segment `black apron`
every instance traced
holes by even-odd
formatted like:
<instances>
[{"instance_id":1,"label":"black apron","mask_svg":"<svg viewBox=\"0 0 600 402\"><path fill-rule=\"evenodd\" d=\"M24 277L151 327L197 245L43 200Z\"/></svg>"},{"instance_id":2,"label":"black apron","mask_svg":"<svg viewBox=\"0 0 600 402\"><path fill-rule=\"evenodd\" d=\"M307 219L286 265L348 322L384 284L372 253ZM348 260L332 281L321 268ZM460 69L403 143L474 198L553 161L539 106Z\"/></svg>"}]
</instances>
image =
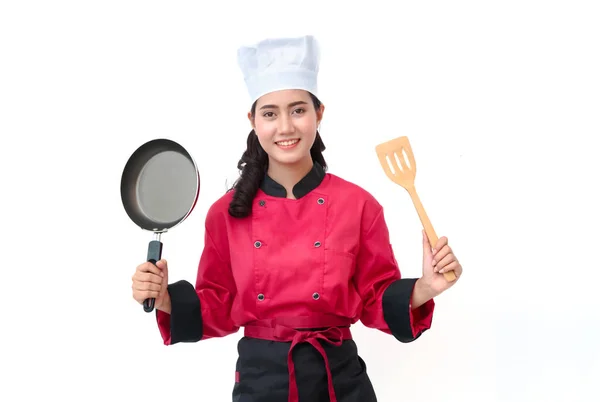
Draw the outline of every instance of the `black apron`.
<instances>
[{"instance_id":1,"label":"black apron","mask_svg":"<svg viewBox=\"0 0 600 402\"><path fill-rule=\"evenodd\" d=\"M318 317L295 318L257 321L246 326L245 335L238 343L239 356L236 365L235 382L232 395L235 402L377 402L375 392L366 371L366 365L357 352L357 347L351 336L348 324L338 322L333 325L306 325L311 324L333 323L337 319Z\"/></svg>"}]
</instances>

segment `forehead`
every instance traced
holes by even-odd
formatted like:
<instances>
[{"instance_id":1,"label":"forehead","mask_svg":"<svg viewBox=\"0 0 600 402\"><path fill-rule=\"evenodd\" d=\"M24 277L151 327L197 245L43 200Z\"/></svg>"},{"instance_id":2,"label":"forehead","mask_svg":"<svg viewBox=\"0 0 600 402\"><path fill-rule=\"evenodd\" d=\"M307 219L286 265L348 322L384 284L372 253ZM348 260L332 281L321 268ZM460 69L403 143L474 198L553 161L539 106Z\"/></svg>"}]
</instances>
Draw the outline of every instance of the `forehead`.
<instances>
[{"instance_id":1,"label":"forehead","mask_svg":"<svg viewBox=\"0 0 600 402\"><path fill-rule=\"evenodd\" d=\"M290 103L301 101L307 102L307 103L311 102L310 94L306 90L291 89L286 90L281 90L272 92L264 95L257 100L257 109L265 105L273 105L278 107L283 108L287 107Z\"/></svg>"}]
</instances>

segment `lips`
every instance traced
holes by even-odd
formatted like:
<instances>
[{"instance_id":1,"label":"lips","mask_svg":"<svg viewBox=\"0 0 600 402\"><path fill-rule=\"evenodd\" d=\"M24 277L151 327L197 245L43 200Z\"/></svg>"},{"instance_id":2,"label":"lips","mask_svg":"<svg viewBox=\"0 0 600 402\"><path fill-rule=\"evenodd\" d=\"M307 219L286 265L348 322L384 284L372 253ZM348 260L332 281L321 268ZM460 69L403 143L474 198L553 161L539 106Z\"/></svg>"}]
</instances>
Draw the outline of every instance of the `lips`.
<instances>
[{"instance_id":1,"label":"lips","mask_svg":"<svg viewBox=\"0 0 600 402\"><path fill-rule=\"evenodd\" d=\"M283 147L287 147L292 146L296 144L301 140L297 139L292 139L290 140L285 140L277 142L275 143L278 145Z\"/></svg>"}]
</instances>

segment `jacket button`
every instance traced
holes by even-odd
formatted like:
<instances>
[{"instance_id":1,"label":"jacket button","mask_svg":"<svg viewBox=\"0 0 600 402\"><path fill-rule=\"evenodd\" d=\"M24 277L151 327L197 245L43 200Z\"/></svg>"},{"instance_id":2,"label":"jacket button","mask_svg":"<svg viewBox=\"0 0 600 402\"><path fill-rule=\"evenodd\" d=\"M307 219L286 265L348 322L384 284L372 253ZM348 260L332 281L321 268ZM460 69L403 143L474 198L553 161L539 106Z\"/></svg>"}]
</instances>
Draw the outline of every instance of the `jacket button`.
<instances>
[{"instance_id":1,"label":"jacket button","mask_svg":"<svg viewBox=\"0 0 600 402\"><path fill-rule=\"evenodd\" d=\"M320 204L321 205L325 203L323 202L325 202L323 198L319 198L317 201L319 205Z\"/></svg>"},{"instance_id":2,"label":"jacket button","mask_svg":"<svg viewBox=\"0 0 600 402\"><path fill-rule=\"evenodd\" d=\"M320 297L319 293L315 292L312 296L314 300L318 300Z\"/></svg>"},{"instance_id":3,"label":"jacket button","mask_svg":"<svg viewBox=\"0 0 600 402\"><path fill-rule=\"evenodd\" d=\"M259 294L257 298L258 298L259 301L263 301L264 300L264 296L263 294Z\"/></svg>"},{"instance_id":4,"label":"jacket button","mask_svg":"<svg viewBox=\"0 0 600 402\"><path fill-rule=\"evenodd\" d=\"M317 241L314 243L314 247L319 247L321 246L321 242Z\"/></svg>"},{"instance_id":5,"label":"jacket button","mask_svg":"<svg viewBox=\"0 0 600 402\"><path fill-rule=\"evenodd\" d=\"M254 244L254 245L256 248L260 248L262 244L260 241L256 241Z\"/></svg>"},{"instance_id":6,"label":"jacket button","mask_svg":"<svg viewBox=\"0 0 600 402\"><path fill-rule=\"evenodd\" d=\"M260 200L259 203L260 206L264 206L265 205L265 201L264 200Z\"/></svg>"}]
</instances>

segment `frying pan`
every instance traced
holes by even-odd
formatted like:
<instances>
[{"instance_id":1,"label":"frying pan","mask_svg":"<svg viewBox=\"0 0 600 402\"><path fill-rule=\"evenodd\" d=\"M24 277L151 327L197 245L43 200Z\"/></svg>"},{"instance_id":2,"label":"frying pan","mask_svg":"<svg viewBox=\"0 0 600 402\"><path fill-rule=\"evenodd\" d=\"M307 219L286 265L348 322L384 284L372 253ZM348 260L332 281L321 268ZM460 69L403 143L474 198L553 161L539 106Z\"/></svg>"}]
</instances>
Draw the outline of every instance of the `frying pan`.
<instances>
[{"instance_id":1,"label":"frying pan","mask_svg":"<svg viewBox=\"0 0 600 402\"><path fill-rule=\"evenodd\" d=\"M146 142L142 145L130 156L123 170L121 181L121 197L124 208L130 219L138 226L144 230L153 232L153 240L149 242L146 260L154 264L161 259L163 245L161 241L161 235L184 221L190 214L194 208L199 195L200 185L200 178L198 169L194 160L184 147L174 141L167 139L157 139ZM154 308L155 298L144 300L143 306L145 312L152 312Z\"/></svg>"}]
</instances>

